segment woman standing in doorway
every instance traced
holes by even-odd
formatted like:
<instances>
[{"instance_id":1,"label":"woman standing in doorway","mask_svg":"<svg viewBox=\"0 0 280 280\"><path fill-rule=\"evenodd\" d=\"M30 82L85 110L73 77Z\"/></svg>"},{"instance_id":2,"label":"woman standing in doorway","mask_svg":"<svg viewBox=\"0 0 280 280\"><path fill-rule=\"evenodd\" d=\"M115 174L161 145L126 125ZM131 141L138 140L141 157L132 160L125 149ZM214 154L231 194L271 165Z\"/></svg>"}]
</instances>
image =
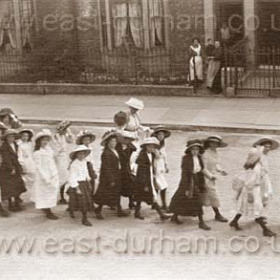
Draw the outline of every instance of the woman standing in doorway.
<instances>
[{"instance_id":1,"label":"woman standing in doorway","mask_svg":"<svg viewBox=\"0 0 280 280\"><path fill-rule=\"evenodd\" d=\"M192 44L189 49L189 58L190 56L189 63L189 77L190 85L198 85L202 83L203 81L203 68L202 51L202 47L198 38L194 38Z\"/></svg>"}]
</instances>

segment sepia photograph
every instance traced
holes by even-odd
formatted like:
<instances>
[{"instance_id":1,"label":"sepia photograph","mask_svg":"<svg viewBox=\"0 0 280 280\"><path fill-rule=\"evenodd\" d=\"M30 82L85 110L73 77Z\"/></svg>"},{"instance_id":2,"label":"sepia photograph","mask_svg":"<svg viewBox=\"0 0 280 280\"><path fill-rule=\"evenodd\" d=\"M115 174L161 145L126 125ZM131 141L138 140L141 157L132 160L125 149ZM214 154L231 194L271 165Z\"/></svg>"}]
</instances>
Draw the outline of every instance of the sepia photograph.
<instances>
[{"instance_id":1,"label":"sepia photograph","mask_svg":"<svg viewBox=\"0 0 280 280\"><path fill-rule=\"evenodd\" d=\"M280 273L279 259L280 255L280 0L0 0L0 280L181 280L185 279L210 280L278 280Z\"/></svg>"}]
</instances>

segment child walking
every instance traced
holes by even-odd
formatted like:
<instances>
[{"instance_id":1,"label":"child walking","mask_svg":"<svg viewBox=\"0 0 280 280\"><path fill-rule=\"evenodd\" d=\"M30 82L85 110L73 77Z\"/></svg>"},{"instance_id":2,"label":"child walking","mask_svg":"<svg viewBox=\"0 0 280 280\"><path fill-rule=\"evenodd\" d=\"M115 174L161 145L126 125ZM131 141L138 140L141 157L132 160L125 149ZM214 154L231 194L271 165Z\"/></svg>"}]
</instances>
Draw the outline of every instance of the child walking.
<instances>
[{"instance_id":1,"label":"child walking","mask_svg":"<svg viewBox=\"0 0 280 280\"><path fill-rule=\"evenodd\" d=\"M50 142L52 138L52 134L48 129L44 129L37 134L35 138L35 149L33 157L36 165L36 171L34 187L34 200L36 208L43 210L47 218L51 220L56 220L59 218L52 212L51 208L57 206L57 199L59 192L59 179L58 170L55 161L54 152L50 146Z\"/></svg>"},{"instance_id":2,"label":"child walking","mask_svg":"<svg viewBox=\"0 0 280 280\"><path fill-rule=\"evenodd\" d=\"M223 176L227 176L227 174L222 168L219 163L219 157L217 149L220 148L224 148L228 146L222 139L220 136L210 136L205 140L204 145L205 152L202 157L203 158L205 179L205 183L206 191L203 195L203 205L207 207L212 207L215 214L215 220L219 222L226 223L229 221L221 215L219 208L220 208L220 199L217 190L217 183L216 185L217 177L218 173Z\"/></svg>"},{"instance_id":3,"label":"child walking","mask_svg":"<svg viewBox=\"0 0 280 280\"><path fill-rule=\"evenodd\" d=\"M135 214L135 218L142 220L145 218L141 215L141 203L144 202L149 205L152 205L153 207L158 213L162 221L169 219L170 217L162 212L162 210L157 202L158 198L155 179L154 161L155 159L155 149L159 148L160 144L158 140L154 137L150 137L145 139L141 146L141 150L138 158L136 162L138 167L137 170L134 188L134 199L136 203Z\"/></svg>"},{"instance_id":4,"label":"child walking","mask_svg":"<svg viewBox=\"0 0 280 280\"><path fill-rule=\"evenodd\" d=\"M251 216L255 218L255 222L260 225L263 231L263 235L267 237L272 237L277 235L267 227L267 218L264 217L265 208L267 207L269 198L272 194L271 184L267 177L268 176L266 168L263 164L263 156L268 154L268 151L275 150L279 147L279 143L270 139L262 139L253 146L255 146L250 152L244 167L246 169L235 176L233 182L233 188L236 193L235 197L237 206L237 213L233 220L230 223L230 227L234 228L237 230L242 230L239 225L238 222L243 215L247 216Z\"/></svg>"},{"instance_id":5,"label":"child walking","mask_svg":"<svg viewBox=\"0 0 280 280\"><path fill-rule=\"evenodd\" d=\"M152 137L156 137L160 143L159 149L155 149L155 159L154 163L155 165L155 174L157 187L159 188L161 200L162 202L162 209L166 211L168 211L169 210L167 206L166 197L166 193L168 186L167 179L166 181L165 174L169 173L167 158L167 156L165 146L165 140L171 136L171 132L162 126L157 126L159 127L156 127L152 135Z\"/></svg>"},{"instance_id":6,"label":"child walking","mask_svg":"<svg viewBox=\"0 0 280 280\"><path fill-rule=\"evenodd\" d=\"M22 168L19 162L18 157L18 146L16 142L19 136L17 131L13 129L7 129L2 138L3 142L1 147L2 163L0 169L0 177L1 191L2 201L7 200L9 201L9 210L13 212L17 212L23 210L20 204L21 202L20 195L26 191L25 185L22 176Z\"/></svg>"},{"instance_id":7,"label":"child walking","mask_svg":"<svg viewBox=\"0 0 280 280\"><path fill-rule=\"evenodd\" d=\"M203 154L204 150L203 145L201 140L197 139L188 141L186 150L183 158L181 167L182 171L181 179L178 190L176 192L173 197L169 208L171 213L175 213L172 218L172 222L179 224L183 224L182 223L177 216L184 216L199 217L199 228L205 230L209 230L211 229L205 222L203 218L203 213L201 197L203 192L205 192L205 180L203 172L204 167L201 155Z\"/></svg>"},{"instance_id":8,"label":"child walking","mask_svg":"<svg viewBox=\"0 0 280 280\"><path fill-rule=\"evenodd\" d=\"M77 145L83 145L90 149L91 151L86 158L87 163L90 177L91 178L90 180L92 188L91 187L92 192L92 196L94 195L95 191L95 182L97 178L97 173L95 168L95 164L94 155L91 145L94 141L95 141L96 137L92 132L88 130L83 130L85 131L81 131L77 137L76 142Z\"/></svg>"},{"instance_id":9,"label":"child walking","mask_svg":"<svg viewBox=\"0 0 280 280\"><path fill-rule=\"evenodd\" d=\"M62 121L56 128L56 132L54 135L53 140L53 144L55 152L55 156L59 175L60 193L60 199L59 203L62 204L67 204L67 202L64 196L65 190L65 186L67 182L69 175L68 169L69 165L69 159L67 151L67 145L70 144L74 143L74 136L71 131L70 128L71 123L68 121Z\"/></svg>"},{"instance_id":10,"label":"child walking","mask_svg":"<svg viewBox=\"0 0 280 280\"><path fill-rule=\"evenodd\" d=\"M93 210L92 193L89 172L86 157L91 153L91 149L83 145L81 145L76 147L72 153L70 154L70 158L72 161L70 165L69 183L69 187L68 192L70 198L69 203L69 208L71 217L74 218L74 211L81 211L83 216L82 219L82 224L91 228L92 224L87 220L87 212Z\"/></svg>"},{"instance_id":11,"label":"child walking","mask_svg":"<svg viewBox=\"0 0 280 280\"><path fill-rule=\"evenodd\" d=\"M19 161L22 167L23 175L23 179L25 183L26 188L30 195L30 198L33 202L33 189L35 177L36 167L33 157L34 145L33 147L32 139L34 135L33 131L28 129L23 129L19 132L20 138L18 142L18 153Z\"/></svg>"}]
</instances>

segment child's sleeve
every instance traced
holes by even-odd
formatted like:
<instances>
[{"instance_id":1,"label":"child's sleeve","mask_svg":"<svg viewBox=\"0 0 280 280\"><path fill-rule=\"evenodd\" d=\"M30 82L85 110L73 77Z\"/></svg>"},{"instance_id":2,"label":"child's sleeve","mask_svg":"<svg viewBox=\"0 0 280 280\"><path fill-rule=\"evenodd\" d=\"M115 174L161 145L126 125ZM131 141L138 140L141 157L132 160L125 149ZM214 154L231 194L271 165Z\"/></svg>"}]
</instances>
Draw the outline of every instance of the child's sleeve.
<instances>
[{"instance_id":1,"label":"child's sleeve","mask_svg":"<svg viewBox=\"0 0 280 280\"><path fill-rule=\"evenodd\" d=\"M77 188L79 185L78 179L77 177L78 171L75 165L73 164L71 164L70 169L69 180L69 184L70 188Z\"/></svg>"}]
</instances>

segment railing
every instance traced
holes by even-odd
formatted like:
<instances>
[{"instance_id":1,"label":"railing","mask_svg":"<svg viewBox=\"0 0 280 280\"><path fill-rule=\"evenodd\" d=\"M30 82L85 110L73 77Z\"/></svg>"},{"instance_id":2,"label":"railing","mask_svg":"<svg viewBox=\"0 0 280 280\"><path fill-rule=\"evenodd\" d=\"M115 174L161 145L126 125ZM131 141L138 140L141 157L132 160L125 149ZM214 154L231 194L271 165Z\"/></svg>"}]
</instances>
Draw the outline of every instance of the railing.
<instances>
[{"instance_id":1,"label":"railing","mask_svg":"<svg viewBox=\"0 0 280 280\"><path fill-rule=\"evenodd\" d=\"M117 49L111 52L97 53L89 49L87 50L80 49L75 52L66 49L57 51L34 51L30 53L14 52L16 51L0 53L0 82L29 82L33 83L40 82L46 82L59 83L57 82L70 83L103 84L118 84L122 83L133 84L186 84L187 78L187 60L185 54L186 50L166 50L162 48L156 48L150 51L136 49L130 52L121 49Z\"/></svg>"},{"instance_id":2,"label":"railing","mask_svg":"<svg viewBox=\"0 0 280 280\"><path fill-rule=\"evenodd\" d=\"M241 48L231 49L227 50L225 54L225 64L224 73L225 87L233 87L237 95L243 91L251 92L253 94L259 93L269 95L272 89L275 88L280 87L280 47L260 48L253 50L248 50L248 48Z\"/></svg>"}]
</instances>

